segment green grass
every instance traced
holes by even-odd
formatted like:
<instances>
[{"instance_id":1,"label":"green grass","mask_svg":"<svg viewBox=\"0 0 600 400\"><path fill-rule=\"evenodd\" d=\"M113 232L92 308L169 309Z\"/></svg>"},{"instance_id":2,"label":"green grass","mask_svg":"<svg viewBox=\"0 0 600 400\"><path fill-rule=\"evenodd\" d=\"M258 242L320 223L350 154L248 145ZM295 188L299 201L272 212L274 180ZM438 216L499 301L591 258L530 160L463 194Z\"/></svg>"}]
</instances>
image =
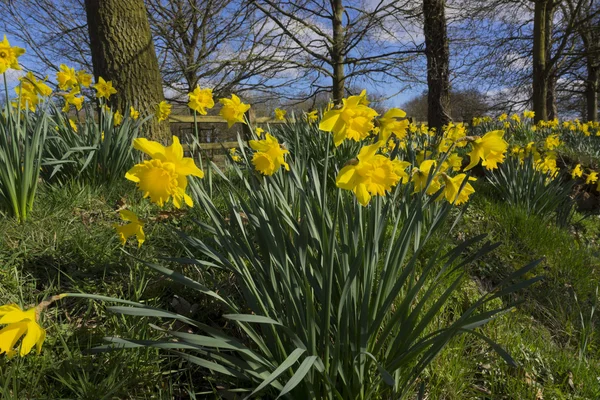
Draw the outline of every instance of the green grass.
<instances>
[{"instance_id":1,"label":"green grass","mask_svg":"<svg viewBox=\"0 0 600 400\"><path fill-rule=\"evenodd\" d=\"M502 241L502 246L473 266L459 294L453 297L440 318L440 324L450 320L502 277L535 259L545 258L534 273L544 275L546 279L519 295L523 302L520 307L483 327L482 332L504 347L519 364L518 368L507 366L488 344L471 336L459 336L442 352L422 378L428 399L600 399L600 341L596 319L590 345L586 349L586 360L580 359L581 331L580 311L585 317L589 314L600 275L600 218L591 215L568 229L561 229L498 201L487 187L480 184L462 220L449 237L436 237L429 246L445 246L480 233L488 233L491 241ZM22 306L32 306L49 295L65 292L88 292L144 302L191 315L195 318L213 324L222 324L219 309L213 304L153 274L132 256L156 262L161 256L181 257L186 255L173 230L174 226L198 237L206 235L191 222L195 218L203 218L202 211L196 208L182 213L172 210L162 213L140 197L128 183L118 187L41 186L32 216L24 225L2 215L0 224L0 303L16 302ZM67 298L56 303L45 313L43 323L49 333L41 355L9 359L0 356L0 391L2 399L42 398L46 399L67 398L90 399L190 398L188 391L212 393L220 380L182 361L152 349L90 354L89 349L102 343L104 335L154 339L160 335L149 326L150 322L165 327L167 322L119 316L106 312L104 304L77 298ZM147 242L138 250L133 242L122 249L111 225L118 220L117 208L124 204L142 215L157 216L146 224ZM219 291L234 294L235 282L228 276L162 260L166 264ZM216 184L215 195L225 201Z\"/></svg>"}]
</instances>

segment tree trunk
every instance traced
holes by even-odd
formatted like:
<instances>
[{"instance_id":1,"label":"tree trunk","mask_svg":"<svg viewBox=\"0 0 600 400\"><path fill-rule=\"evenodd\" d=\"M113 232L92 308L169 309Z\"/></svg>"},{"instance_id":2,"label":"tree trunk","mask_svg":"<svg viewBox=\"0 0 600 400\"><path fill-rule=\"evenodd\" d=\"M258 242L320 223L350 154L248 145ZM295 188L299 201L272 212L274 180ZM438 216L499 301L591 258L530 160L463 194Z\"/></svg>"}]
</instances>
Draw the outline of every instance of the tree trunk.
<instances>
[{"instance_id":1,"label":"tree trunk","mask_svg":"<svg viewBox=\"0 0 600 400\"><path fill-rule=\"evenodd\" d=\"M96 78L101 77L112 82L117 91L111 103L123 112L131 105L142 111L153 114L158 103L164 99L161 77L152 39L144 0L85 0L86 11L90 40L94 73ZM159 123L152 117L147 128L148 136L155 139L165 139L170 133L168 122Z\"/></svg>"},{"instance_id":2,"label":"tree trunk","mask_svg":"<svg viewBox=\"0 0 600 400\"><path fill-rule=\"evenodd\" d=\"M548 78L547 85L547 94L546 101L547 119L552 120L558 118L558 114L556 96L556 78L553 72Z\"/></svg>"},{"instance_id":3,"label":"tree trunk","mask_svg":"<svg viewBox=\"0 0 600 400\"><path fill-rule=\"evenodd\" d=\"M549 33L547 25L547 15L549 4L549 0L536 0L534 8L533 67L533 110L535 113L535 122L547 120L547 114L548 80L546 68L546 60L547 52L546 47Z\"/></svg>"},{"instance_id":4,"label":"tree trunk","mask_svg":"<svg viewBox=\"0 0 600 400\"><path fill-rule=\"evenodd\" d=\"M552 120L558 117L558 114L556 98L556 71L554 66L548 65L552 57L552 34L554 14L555 8L549 4L546 9L545 16L545 27L546 31L545 40L546 64L544 68L547 79L547 86L546 105L547 119Z\"/></svg>"},{"instance_id":5,"label":"tree trunk","mask_svg":"<svg viewBox=\"0 0 600 400\"><path fill-rule=\"evenodd\" d=\"M430 128L436 128L436 132L440 135L442 131L442 127L450 122L449 79L449 48L447 34L447 26L445 16L445 0L423 0L424 22L424 30L426 47L427 67L428 97L428 124Z\"/></svg>"},{"instance_id":6,"label":"tree trunk","mask_svg":"<svg viewBox=\"0 0 600 400\"><path fill-rule=\"evenodd\" d=\"M588 74L586 84L586 113L587 121L598 121L598 94L600 87L600 66L596 65L592 65L589 61L587 68Z\"/></svg>"},{"instance_id":7,"label":"tree trunk","mask_svg":"<svg viewBox=\"0 0 600 400\"><path fill-rule=\"evenodd\" d=\"M341 0L332 0L333 14L332 22L333 34L333 41L331 58L333 71L332 80L332 95L334 104L341 104L345 94L345 82L344 59L343 53L344 41L344 33L343 22L344 8Z\"/></svg>"}]
</instances>

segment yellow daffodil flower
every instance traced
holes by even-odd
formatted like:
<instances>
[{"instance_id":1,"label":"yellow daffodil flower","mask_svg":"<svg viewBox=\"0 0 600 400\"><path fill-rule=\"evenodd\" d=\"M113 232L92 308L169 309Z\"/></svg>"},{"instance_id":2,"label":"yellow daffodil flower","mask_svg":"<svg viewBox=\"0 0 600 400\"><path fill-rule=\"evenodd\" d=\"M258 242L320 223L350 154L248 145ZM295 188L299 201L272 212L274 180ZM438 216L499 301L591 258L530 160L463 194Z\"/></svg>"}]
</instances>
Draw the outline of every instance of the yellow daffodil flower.
<instances>
[{"instance_id":1,"label":"yellow daffodil flower","mask_svg":"<svg viewBox=\"0 0 600 400\"><path fill-rule=\"evenodd\" d=\"M70 126L74 132L78 132L78 127L76 123L73 119L69 119L69 122Z\"/></svg>"},{"instance_id":2,"label":"yellow daffodil flower","mask_svg":"<svg viewBox=\"0 0 600 400\"><path fill-rule=\"evenodd\" d=\"M139 118L140 114L140 112L136 110L133 106L130 106L130 118L134 120L137 120Z\"/></svg>"},{"instance_id":3,"label":"yellow daffodil flower","mask_svg":"<svg viewBox=\"0 0 600 400\"><path fill-rule=\"evenodd\" d=\"M173 204L180 209L184 201L188 206L193 207L193 201L185 192L187 185L187 176L192 175L203 179L204 173L195 164L192 158L184 157L183 149L177 137L173 135L173 144L167 147L157 142L142 138L135 139L133 143L134 148L147 154L152 158L134 166L125 174L127 179L136 183L140 191L144 192L144 197L150 197L151 201L162 207L167 202L172 198Z\"/></svg>"},{"instance_id":4,"label":"yellow daffodil flower","mask_svg":"<svg viewBox=\"0 0 600 400\"><path fill-rule=\"evenodd\" d=\"M406 114L403 110L396 108L392 108L385 113L379 120L380 135L379 140L388 141L389 137L393 134L399 139L403 139L406 136L409 123L408 119L398 120L398 118L405 118Z\"/></svg>"},{"instance_id":5,"label":"yellow daffodil flower","mask_svg":"<svg viewBox=\"0 0 600 400\"><path fill-rule=\"evenodd\" d=\"M448 202L457 206L462 204L468 201L470 195L476 191L468 181L474 181L477 179L470 176L465 184L464 181L468 179L466 174L459 174L453 177L450 177L443 173L442 176L444 183L443 195ZM464 186L461 188L464 182Z\"/></svg>"},{"instance_id":6,"label":"yellow daffodil flower","mask_svg":"<svg viewBox=\"0 0 600 400\"><path fill-rule=\"evenodd\" d=\"M249 145L255 152L252 159L252 162L258 172L266 176L271 176L282 166L287 170L289 170L289 165L285 162L284 157L289 151L281 146L275 137L267 133L264 140L250 140Z\"/></svg>"},{"instance_id":7,"label":"yellow daffodil flower","mask_svg":"<svg viewBox=\"0 0 600 400\"><path fill-rule=\"evenodd\" d=\"M11 47L5 34L2 42L0 42L0 73L5 73L9 69L20 70L21 68L18 62L18 57L25 53L25 50L19 47L15 46Z\"/></svg>"},{"instance_id":8,"label":"yellow daffodil flower","mask_svg":"<svg viewBox=\"0 0 600 400\"><path fill-rule=\"evenodd\" d=\"M78 83L77 79L77 75L74 68L70 68L64 64L61 64L58 71L56 76L58 83L58 87L62 90L68 90L77 85Z\"/></svg>"},{"instance_id":9,"label":"yellow daffodil flower","mask_svg":"<svg viewBox=\"0 0 600 400\"><path fill-rule=\"evenodd\" d=\"M99 82L94 85L93 86L96 91L96 97L99 98L104 98L109 99L111 95L117 93L117 91L112 85L112 81L106 81L101 77L99 77L98 81Z\"/></svg>"},{"instance_id":10,"label":"yellow daffodil flower","mask_svg":"<svg viewBox=\"0 0 600 400\"><path fill-rule=\"evenodd\" d=\"M113 122L114 126L120 126L123 120L123 115L117 110L113 115Z\"/></svg>"},{"instance_id":11,"label":"yellow daffodil flower","mask_svg":"<svg viewBox=\"0 0 600 400\"><path fill-rule=\"evenodd\" d=\"M52 89L41 80L36 79L36 78L30 70L24 77L19 78L23 89L28 91L33 92L44 97L49 97L52 93Z\"/></svg>"},{"instance_id":12,"label":"yellow daffodil flower","mask_svg":"<svg viewBox=\"0 0 600 400\"><path fill-rule=\"evenodd\" d=\"M232 160L232 161L236 162L240 162L241 161L241 157L236 153L236 148L231 148L229 151L230 156Z\"/></svg>"},{"instance_id":13,"label":"yellow daffodil flower","mask_svg":"<svg viewBox=\"0 0 600 400\"><path fill-rule=\"evenodd\" d=\"M547 150L553 150L560 146L561 143L557 134L556 134L548 136L545 140L545 144L544 148Z\"/></svg>"},{"instance_id":14,"label":"yellow daffodil flower","mask_svg":"<svg viewBox=\"0 0 600 400\"><path fill-rule=\"evenodd\" d=\"M258 137L260 138L265 131L263 131L265 130L259 127L256 127L255 132L257 136Z\"/></svg>"},{"instance_id":15,"label":"yellow daffodil flower","mask_svg":"<svg viewBox=\"0 0 600 400\"><path fill-rule=\"evenodd\" d=\"M77 83L82 87L88 87L91 85L92 81L92 76L85 71L84 70L80 70L76 73Z\"/></svg>"},{"instance_id":16,"label":"yellow daffodil flower","mask_svg":"<svg viewBox=\"0 0 600 400\"><path fill-rule=\"evenodd\" d=\"M577 164L571 173L572 178L574 179L578 177L582 177L583 173L583 169L582 169L580 164Z\"/></svg>"},{"instance_id":17,"label":"yellow daffodil flower","mask_svg":"<svg viewBox=\"0 0 600 400\"><path fill-rule=\"evenodd\" d=\"M598 180L598 173L591 170L586 179L586 184L593 184L597 182Z\"/></svg>"},{"instance_id":18,"label":"yellow daffodil flower","mask_svg":"<svg viewBox=\"0 0 600 400\"><path fill-rule=\"evenodd\" d=\"M143 221L139 220L136 214L129 210L121 210L119 213L122 220L130 223L124 225L120 225L116 223L113 226L117 233L120 241L122 245L126 244L128 238L135 236L138 243L138 247L141 247L145 240L145 234L143 230L144 225Z\"/></svg>"},{"instance_id":19,"label":"yellow daffodil flower","mask_svg":"<svg viewBox=\"0 0 600 400\"><path fill-rule=\"evenodd\" d=\"M533 119L535 117L535 113L534 111L526 110L523 113L524 118Z\"/></svg>"},{"instance_id":20,"label":"yellow daffodil flower","mask_svg":"<svg viewBox=\"0 0 600 400\"><path fill-rule=\"evenodd\" d=\"M18 108L24 109L28 108L31 112L35 112L37 106L39 102L39 98L35 92L27 90L19 86L15 87L15 91L18 97L19 103L14 102L12 103L13 107Z\"/></svg>"},{"instance_id":21,"label":"yellow daffodil flower","mask_svg":"<svg viewBox=\"0 0 600 400\"><path fill-rule=\"evenodd\" d=\"M66 113L69 111L71 103L77 110L77 111L81 110L83 103L84 99L82 96L78 97L76 96L81 93L78 87L74 87L69 93L62 94L65 100L65 104L62 111Z\"/></svg>"},{"instance_id":22,"label":"yellow daffodil flower","mask_svg":"<svg viewBox=\"0 0 600 400\"><path fill-rule=\"evenodd\" d=\"M232 93L231 98L232 99L222 98L218 101L224 106L221 109L220 114L227 122L230 129L236 122L245 123L244 116L246 112L250 109L250 105L243 103L239 97Z\"/></svg>"},{"instance_id":23,"label":"yellow daffodil flower","mask_svg":"<svg viewBox=\"0 0 600 400\"><path fill-rule=\"evenodd\" d=\"M189 95L188 107L202 115L207 115L207 109L212 109L215 105L212 92L212 89L209 88L201 89L198 85Z\"/></svg>"},{"instance_id":24,"label":"yellow daffodil flower","mask_svg":"<svg viewBox=\"0 0 600 400\"><path fill-rule=\"evenodd\" d=\"M343 105L338 109L331 109L324 114L319 126L319 129L326 132L333 132L335 146L339 146L345 139L350 139L355 141L359 141L367 137L374 127L373 118L378 115L376 111L363 104L365 100L366 93L360 96L351 96L346 99L342 99Z\"/></svg>"},{"instance_id":25,"label":"yellow daffodil flower","mask_svg":"<svg viewBox=\"0 0 600 400\"><path fill-rule=\"evenodd\" d=\"M18 341L22 338L19 352L20 356L24 356L30 353L35 345L38 354L40 353L46 334L45 330L38 324L38 315L35 307L24 311L17 304L10 304L8 305L0 306L0 325L7 325L0 330L0 354L5 354L9 357L15 356L16 352L15 347Z\"/></svg>"},{"instance_id":26,"label":"yellow daffodil flower","mask_svg":"<svg viewBox=\"0 0 600 400\"><path fill-rule=\"evenodd\" d=\"M367 206L373 196L383 196L401 181L404 182L408 181L408 176L404 170L405 170L409 163L397 160L393 161L381 154L376 154L379 149L384 145L384 142L380 141L374 144L362 147L357 157L356 161L342 168L339 173L336 179L336 186L343 189L352 191L362 206Z\"/></svg>"},{"instance_id":27,"label":"yellow daffodil flower","mask_svg":"<svg viewBox=\"0 0 600 400\"><path fill-rule=\"evenodd\" d=\"M413 168L412 175L412 181L414 185L414 189L413 193L421 192L427 187L426 194L431 195L435 193L440 189L441 185L439 179L440 174L435 172L436 167L437 163L435 160L425 160L420 163L418 168ZM428 187L427 185L429 178L432 173L435 173Z\"/></svg>"},{"instance_id":28,"label":"yellow daffodil flower","mask_svg":"<svg viewBox=\"0 0 600 400\"><path fill-rule=\"evenodd\" d=\"M470 164L464 169L466 171L476 166L481 159L483 166L490 170L497 168L497 163L502 162L508 147L508 143L503 138L504 131L500 130L487 132L483 137L478 138L473 142L471 143L473 147L471 152L469 153L470 159Z\"/></svg>"},{"instance_id":29,"label":"yellow daffodil flower","mask_svg":"<svg viewBox=\"0 0 600 400\"><path fill-rule=\"evenodd\" d=\"M506 113L501 114L498 118L498 121L503 122L507 120L508 116Z\"/></svg>"},{"instance_id":30,"label":"yellow daffodil flower","mask_svg":"<svg viewBox=\"0 0 600 400\"><path fill-rule=\"evenodd\" d=\"M274 111L275 115L275 119L279 121L285 121L285 116L287 113L287 111L277 108Z\"/></svg>"},{"instance_id":31,"label":"yellow daffodil flower","mask_svg":"<svg viewBox=\"0 0 600 400\"><path fill-rule=\"evenodd\" d=\"M155 114L158 120L158 122L161 122L167 120L171 112L171 110L172 106L165 101L163 100L157 105Z\"/></svg>"},{"instance_id":32,"label":"yellow daffodil flower","mask_svg":"<svg viewBox=\"0 0 600 400\"><path fill-rule=\"evenodd\" d=\"M305 117L308 123L313 123L317 121L318 119L318 111L316 110L314 110L307 113L305 113Z\"/></svg>"}]
</instances>

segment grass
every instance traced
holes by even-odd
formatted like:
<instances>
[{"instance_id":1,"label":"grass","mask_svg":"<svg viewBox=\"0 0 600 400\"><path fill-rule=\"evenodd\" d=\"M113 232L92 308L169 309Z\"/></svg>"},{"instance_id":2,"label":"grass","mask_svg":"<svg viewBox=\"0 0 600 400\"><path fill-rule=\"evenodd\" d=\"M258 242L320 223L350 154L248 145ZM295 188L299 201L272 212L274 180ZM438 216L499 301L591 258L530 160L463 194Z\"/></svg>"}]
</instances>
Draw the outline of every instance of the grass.
<instances>
[{"instance_id":1,"label":"grass","mask_svg":"<svg viewBox=\"0 0 600 400\"><path fill-rule=\"evenodd\" d=\"M538 258L545 258L535 273L545 275L545 280L520 295L524 303L514 312L508 313L482 328L485 334L503 346L519 364L517 368L507 366L486 343L470 336L460 336L445 348L422 379L427 399L600 399L600 351L597 320L586 324L594 329L584 359L580 357L582 324L580 315L589 316L600 275L600 220L597 215L585 218L568 229L560 229L499 201L488 187L480 184L462 220L449 237L437 237L430 246L445 246L480 233L488 233L492 241L501 241L503 245L472 267L459 295L454 296L440 319L450 320L488 288L510 272ZM205 235L190 221L202 217L202 210L195 208L186 212L150 210L128 183L118 187L82 187L72 184L61 187L41 186L31 219L22 225L0 216L0 303L16 302L23 306L34 305L49 295L64 292L84 292L101 294L158 305L187 314L211 324L221 324L219 309L205 299L189 293L153 274L136 258L166 263L220 291L234 293L235 283L227 276L160 259L164 256L182 257L186 252L176 239L172 226L198 236ZM190 392L212 393L219 384L218 379L182 361L152 349L91 354L89 349L102 343L102 337L112 335L142 339L157 337L149 322L165 327L166 322L125 317L107 313L103 303L71 298L55 303L45 315L44 322L48 336L41 355L10 359L0 357L0 391L2 399L45 398L111 399L172 398L191 398ZM143 215L159 215L146 224L147 241L139 250L130 242L123 252L111 225L118 221L117 209L125 204Z\"/></svg>"}]
</instances>

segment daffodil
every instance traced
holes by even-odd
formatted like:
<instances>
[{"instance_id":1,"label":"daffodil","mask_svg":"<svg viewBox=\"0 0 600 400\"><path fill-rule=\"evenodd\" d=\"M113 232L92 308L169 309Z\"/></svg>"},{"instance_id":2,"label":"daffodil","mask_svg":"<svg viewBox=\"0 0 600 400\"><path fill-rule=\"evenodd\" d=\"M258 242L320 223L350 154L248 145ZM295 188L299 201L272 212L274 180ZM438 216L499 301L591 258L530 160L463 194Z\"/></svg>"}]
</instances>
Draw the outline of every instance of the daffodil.
<instances>
[{"instance_id":1,"label":"daffodil","mask_svg":"<svg viewBox=\"0 0 600 400\"><path fill-rule=\"evenodd\" d=\"M598 180L598 173L591 170L586 179L586 184L593 184L597 182Z\"/></svg>"},{"instance_id":2,"label":"daffodil","mask_svg":"<svg viewBox=\"0 0 600 400\"><path fill-rule=\"evenodd\" d=\"M305 117L308 123L313 123L317 121L318 119L318 114L317 110L313 110L305 114Z\"/></svg>"},{"instance_id":3,"label":"daffodil","mask_svg":"<svg viewBox=\"0 0 600 400\"><path fill-rule=\"evenodd\" d=\"M255 130L256 135L260 138L265 131L263 131L265 130L259 127L258 126Z\"/></svg>"},{"instance_id":4,"label":"daffodil","mask_svg":"<svg viewBox=\"0 0 600 400\"><path fill-rule=\"evenodd\" d=\"M252 162L258 172L267 176L273 175L282 166L287 170L289 170L289 166L284 159L284 155L288 153L288 150L283 148L279 143L275 137L267 133L264 140L250 140L249 145L255 152L252 159Z\"/></svg>"},{"instance_id":5,"label":"daffodil","mask_svg":"<svg viewBox=\"0 0 600 400\"><path fill-rule=\"evenodd\" d=\"M583 173L583 170L580 164L577 164L571 173L572 178L574 179L578 177L582 177Z\"/></svg>"},{"instance_id":6,"label":"daffodil","mask_svg":"<svg viewBox=\"0 0 600 400\"><path fill-rule=\"evenodd\" d=\"M113 115L113 122L114 126L120 126L123 120L123 115L117 110Z\"/></svg>"},{"instance_id":7,"label":"daffodil","mask_svg":"<svg viewBox=\"0 0 600 400\"><path fill-rule=\"evenodd\" d=\"M446 200L450 203L458 206L468 201L470 195L474 193L475 191L471 184L467 181L474 181L477 179L472 177L467 178L467 174L459 174L453 177L450 177L443 172L442 177L444 184L443 194Z\"/></svg>"},{"instance_id":8,"label":"daffodil","mask_svg":"<svg viewBox=\"0 0 600 400\"><path fill-rule=\"evenodd\" d=\"M76 74L77 78L77 82L80 86L84 87L88 87L91 85L92 81L92 76L85 71L83 70L79 70Z\"/></svg>"},{"instance_id":9,"label":"daffodil","mask_svg":"<svg viewBox=\"0 0 600 400\"><path fill-rule=\"evenodd\" d=\"M99 82L94 85L93 86L96 91L96 97L99 98L104 98L109 99L111 95L117 93L117 90L113 87L112 82L113 81L106 81L101 77L99 77L98 81Z\"/></svg>"},{"instance_id":10,"label":"daffodil","mask_svg":"<svg viewBox=\"0 0 600 400\"><path fill-rule=\"evenodd\" d=\"M544 146L546 150L553 150L558 147L559 147L561 143L557 134L555 134L548 136L545 140L545 146Z\"/></svg>"},{"instance_id":11,"label":"daffodil","mask_svg":"<svg viewBox=\"0 0 600 400\"><path fill-rule=\"evenodd\" d=\"M207 109L212 109L215 105L212 92L212 89L209 88L201 89L198 85L189 95L188 107L202 115L207 115Z\"/></svg>"},{"instance_id":12,"label":"daffodil","mask_svg":"<svg viewBox=\"0 0 600 400\"><path fill-rule=\"evenodd\" d=\"M155 114L159 122L166 121L169 116L170 115L172 106L165 101L163 100L156 106L156 110Z\"/></svg>"},{"instance_id":13,"label":"daffodil","mask_svg":"<svg viewBox=\"0 0 600 400\"><path fill-rule=\"evenodd\" d=\"M520 123L521 121L521 120L518 114L513 114L510 118L517 123Z\"/></svg>"},{"instance_id":14,"label":"daffodil","mask_svg":"<svg viewBox=\"0 0 600 400\"><path fill-rule=\"evenodd\" d=\"M78 97L76 96L81 93L78 87L71 88L71 92L62 94L63 98L64 96L65 104L62 111L66 113L69 111L71 104L74 105L77 111L81 110L83 103L84 99L82 96Z\"/></svg>"},{"instance_id":15,"label":"daffodil","mask_svg":"<svg viewBox=\"0 0 600 400\"><path fill-rule=\"evenodd\" d=\"M185 192L187 185L187 177L192 175L203 179L204 173L195 164L192 158L184 157L183 148L177 136L173 136L173 142L168 148L157 142L142 138L134 139L133 147L149 155L153 159L137 164L126 173L127 179L137 183L139 190L143 192L145 197L150 197L151 201L162 207L167 202L172 198L175 207L180 208L184 201L188 206L193 207L193 201Z\"/></svg>"},{"instance_id":16,"label":"daffodil","mask_svg":"<svg viewBox=\"0 0 600 400\"><path fill-rule=\"evenodd\" d=\"M374 127L373 118L378 115L376 111L370 108L364 104L366 93L359 96L351 96L346 99L342 99L342 106L338 109L331 109L324 114L319 126L319 129L326 132L333 132L333 136L335 146L339 146L344 139L348 139L358 141L365 139Z\"/></svg>"},{"instance_id":17,"label":"daffodil","mask_svg":"<svg viewBox=\"0 0 600 400\"><path fill-rule=\"evenodd\" d=\"M44 97L49 97L52 93L52 89L41 80L36 79L36 78L30 70L25 76L19 79L23 88L24 89L35 93Z\"/></svg>"},{"instance_id":18,"label":"daffodil","mask_svg":"<svg viewBox=\"0 0 600 400\"><path fill-rule=\"evenodd\" d=\"M15 87L15 91L18 97L19 103L13 102L12 105L16 108L20 107L22 109L28 109L34 113L39 102L39 98L35 92L27 90L20 86Z\"/></svg>"},{"instance_id":19,"label":"daffodil","mask_svg":"<svg viewBox=\"0 0 600 400\"><path fill-rule=\"evenodd\" d=\"M444 133L444 138L448 139L449 143L453 144L457 147L463 147L467 145L467 143L465 140L461 140L466 136L466 126L462 123L456 124L450 123L447 127Z\"/></svg>"},{"instance_id":20,"label":"daffodil","mask_svg":"<svg viewBox=\"0 0 600 400\"><path fill-rule=\"evenodd\" d=\"M243 103L239 97L232 93L231 98L232 99L222 98L218 101L224 106L221 109L220 114L227 122L230 129L236 122L245 123L244 118L245 113L250 109L250 105Z\"/></svg>"},{"instance_id":21,"label":"daffodil","mask_svg":"<svg viewBox=\"0 0 600 400\"><path fill-rule=\"evenodd\" d=\"M232 160L232 161L236 162L240 162L241 161L241 157L237 154L236 149L237 148L231 148L229 151L230 156Z\"/></svg>"},{"instance_id":22,"label":"daffodil","mask_svg":"<svg viewBox=\"0 0 600 400\"><path fill-rule=\"evenodd\" d=\"M465 168L465 172L478 164L481 159L482 165L491 170L497 168L497 164L503 160L508 147L508 143L503 138L504 131L500 130L487 132L483 137L478 138L472 142L473 150L469 153L470 159L470 164Z\"/></svg>"},{"instance_id":23,"label":"daffodil","mask_svg":"<svg viewBox=\"0 0 600 400\"><path fill-rule=\"evenodd\" d=\"M0 306L0 325L7 325L0 330L0 354L5 354L9 357L15 356L16 352L15 347L18 341L22 338L19 351L20 356L24 356L30 353L34 346L35 346L39 355L46 335L45 331L38 323L38 315L35 307L24 311L17 304L10 304L8 305Z\"/></svg>"},{"instance_id":24,"label":"daffodil","mask_svg":"<svg viewBox=\"0 0 600 400\"><path fill-rule=\"evenodd\" d=\"M56 78L58 82L58 87L62 90L67 90L78 84L77 75L74 68L70 68L64 64L61 64L57 73Z\"/></svg>"},{"instance_id":25,"label":"daffodil","mask_svg":"<svg viewBox=\"0 0 600 400\"><path fill-rule=\"evenodd\" d=\"M535 113L534 111L526 110L523 113L524 118L533 119L535 117Z\"/></svg>"},{"instance_id":26,"label":"daffodil","mask_svg":"<svg viewBox=\"0 0 600 400\"><path fill-rule=\"evenodd\" d=\"M278 108L277 107L274 111L275 115L275 119L279 121L285 121L285 116L287 113L286 111Z\"/></svg>"},{"instance_id":27,"label":"daffodil","mask_svg":"<svg viewBox=\"0 0 600 400\"><path fill-rule=\"evenodd\" d=\"M119 239L122 245L126 244L128 238L135 236L138 243L138 247L141 247L145 240L145 234L143 230L144 225L143 221L139 220L136 214L129 210L121 210L119 213L122 220L130 223L125 225L113 224L113 228L114 227L119 237Z\"/></svg>"},{"instance_id":28,"label":"daffodil","mask_svg":"<svg viewBox=\"0 0 600 400\"><path fill-rule=\"evenodd\" d=\"M456 153L451 153L446 159L443 164L442 166L442 170L445 170L446 168L450 168L454 171L458 171L461 169L462 165L463 158L461 157Z\"/></svg>"},{"instance_id":29,"label":"daffodil","mask_svg":"<svg viewBox=\"0 0 600 400\"><path fill-rule=\"evenodd\" d=\"M5 34L2 42L0 42L0 73L5 73L9 69L20 70L21 68L18 62L18 57L25 53L25 50L19 47L15 46L11 46L7 39Z\"/></svg>"},{"instance_id":30,"label":"daffodil","mask_svg":"<svg viewBox=\"0 0 600 400\"><path fill-rule=\"evenodd\" d=\"M508 116L506 113L501 114L498 118L498 121L503 122L507 120Z\"/></svg>"},{"instance_id":31,"label":"daffodil","mask_svg":"<svg viewBox=\"0 0 600 400\"><path fill-rule=\"evenodd\" d=\"M409 123L410 122L406 119L399 120L399 118L405 118L406 114L403 110L396 108L392 108L385 113L384 116L379 119L380 129L380 135L379 140L387 141L393 133L398 139L402 139L406 136Z\"/></svg>"},{"instance_id":32,"label":"daffodil","mask_svg":"<svg viewBox=\"0 0 600 400\"><path fill-rule=\"evenodd\" d=\"M414 193L420 192L426 189L426 194L432 195L440 189L441 185L439 181L439 173L436 173L437 162L434 160L423 160L418 167L413 168L412 175L412 180L414 187ZM434 177L431 177L432 173Z\"/></svg>"},{"instance_id":33,"label":"daffodil","mask_svg":"<svg viewBox=\"0 0 600 400\"><path fill-rule=\"evenodd\" d=\"M70 126L74 132L78 132L78 127L76 123L73 119L69 119L69 122Z\"/></svg>"},{"instance_id":34,"label":"daffodil","mask_svg":"<svg viewBox=\"0 0 600 400\"><path fill-rule=\"evenodd\" d=\"M133 106L130 106L130 118L134 120L137 120L139 118L140 114L140 112L136 110Z\"/></svg>"},{"instance_id":35,"label":"daffodil","mask_svg":"<svg viewBox=\"0 0 600 400\"><path fill-rule=\"evenodd\" d=\"M380 141L374 144L362 147L357 157L357 160L342 168L339 173L336 179L336 186L342 189L353 191L359 203L363 206L367 206L373 196L383 196L401 181L406 182L408 177L404 170L409 164L405 162L395 160L396 162L381 154L376 154L379 149L384 145L384 142Z\"/></svg>"},{"instance_id":36,"label":"daffodil","mask_svg":"<svg viewBox=\"0 0 600 400\"><path fill-rule=\"evenodd\" d=\"M169 162L164 162L158 159L146 160L130 169L126 174L127 179L136 183L138 188L143 194L145 199L149 197L152 202L162 207L166 203L172 199L173 203L177 208L181 208L184 195L180 189L183 183L187 184L185 176L181 176L176 172L174 164ZM185 199L186 204L193 204L190 197L185 195Z\"/></svg>"}]
</instances>

